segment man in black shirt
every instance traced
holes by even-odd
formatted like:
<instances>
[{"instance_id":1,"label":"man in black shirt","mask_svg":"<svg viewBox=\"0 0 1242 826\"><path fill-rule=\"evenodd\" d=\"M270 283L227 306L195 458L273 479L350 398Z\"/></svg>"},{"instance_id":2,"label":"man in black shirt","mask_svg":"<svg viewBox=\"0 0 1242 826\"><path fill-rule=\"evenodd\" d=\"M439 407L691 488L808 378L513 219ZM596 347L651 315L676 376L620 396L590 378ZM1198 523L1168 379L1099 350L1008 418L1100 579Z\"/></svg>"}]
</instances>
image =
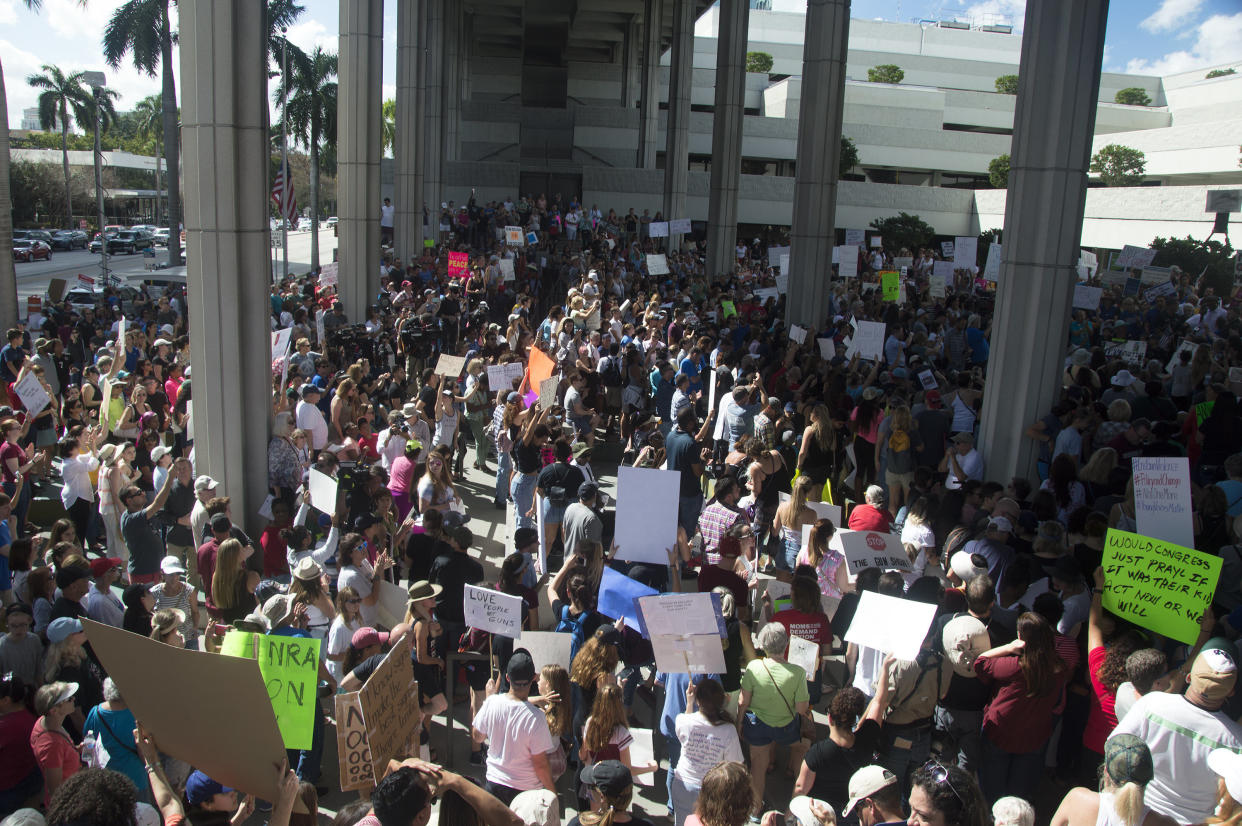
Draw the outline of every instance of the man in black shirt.
<instances>
[{"instance_id":1,"label":"man in black shirt","mask_svg":"<svg viewBox=\"0 0 1242 826\"><path fill-rule=\"evenodd\" d=\"M61 567L56 573L56 584L61 594L53 603L50 617L51 621L63 617L78 619L85 614L81 601L90 587L89 570L83 566L71 565Z\"/></svg>"},{"instance_id":2,"label":"man in black shirt","mask_svg":"<svg viewBox=\"0 0 1242 826\"><path fill-rule=\"evenodd\" d=\"M534 501L534 508L544 508L543 521L546 548L550 551L561 527L565 509L575 498L580 485L586 480L582 471L570 463L573 448L567 439L560 439L554 445L554 463L542 469L536 479L536 497Z\"/></svg>"},{"instance_id":3,"label":"man in black shirt","mask_svg":"<svg viewBox=\"0 0 1242 826\"><path fill-rule=\"evenodd\" d=\"M460 290L459 285L453 284L449 288L448 295L441 300L437 314L441 320L445 352L450 353L455 352L458 338L459 319L462 312Z\"/></svg>"},{"instance_id":4,"label":"man in black shirt","mask_svg":"<svg viewBox=\"0 0 1242 826\"><path fill-rule=\"evenodd\" d=\"M443 590L436 598L435 615L442 627L444 633L438 638L446 649L455 649L458 641L465 628L463 605L464 601L464 589L467 584L477 585L485 580L485 573L481 564L467 554L473 542L473 536L470 530L462 525L446 531L448 542L452 549L451 553L442 553L433 561L429 575L430 582L441 586ZM444 650L438 656L445 656L449 650Z\"/></svg>"}]
</instances>

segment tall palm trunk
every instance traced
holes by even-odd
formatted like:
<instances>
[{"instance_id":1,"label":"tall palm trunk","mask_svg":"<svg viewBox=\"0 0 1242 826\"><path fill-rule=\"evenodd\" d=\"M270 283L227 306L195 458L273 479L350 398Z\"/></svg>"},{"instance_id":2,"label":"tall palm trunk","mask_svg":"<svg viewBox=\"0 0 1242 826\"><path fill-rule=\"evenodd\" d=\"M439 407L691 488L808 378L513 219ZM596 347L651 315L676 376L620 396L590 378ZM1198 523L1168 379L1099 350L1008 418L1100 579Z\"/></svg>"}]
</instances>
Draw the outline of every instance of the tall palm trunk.
<instances>
[{"instance_id":1,"label":"tall palm trunk","mask_svg":"<svg viewBox=\"0 0 1242 826\"><path fill-rule=\"evenodd\" d=\"M161 48L163 140L167 164L169 229L169 266L176 266L180 260L180 219L181 211L179 189L179 143L176 90L173 69L172 44L167 5L165 5L162 21Z\"/></svg>"},{"instance_id":2,"label":"tall palm trunk","mask_svg":"<svg viewBox=\"0 0 1242 826\"><path fill-rule=\"evenodd\" d=\"M15 263L10 251L12 247L12 209L10 183L10 145L7 109L7 96L4 83L2 62L0 64L0 251L9 254L0 254L0 327L7 330L16 326L18 315Z\"/></svg>"},{"instance_id":3,"label":"tall palm trunk","mask_svg":"<svg viewBox=\"0 0 1242 826\"><path fill-rule=\"evenodd\" d=\"M67 105L62 97L60 109L60 115L62 123L62 147L63 169L65 184L65 222L64 227L68 229L72 228L72 211L70 166L68 156L68 118Z\"/></svg>"},{"instance_id":4,"label":"tall palm trunk","mask_svg":"<svg viewBox=\"0 0 1242 826\"><path fill-rule=\"evenodd\" d=\"M312 112L311 122L310 149L310 188L312 213L311 224L311 263L312 269L318 269L320 265L318 236L320 207L319 200L320 173L319 164L319 143L321 127L321 117L317 110Z\"/></svg>"},{"instance_id":5,"label":"tall palm trunk","mask_svg":"<svg viewBox=\"0 0 1242 826\"><path fill-rule=\"evenodd\" d=\"M157 141L156 152L155 182L156 196L156 214L154 223L158 225L163 215L163 196L161 184L161 165L163 153L162 141Z\"/></svg>"}]
</instances>

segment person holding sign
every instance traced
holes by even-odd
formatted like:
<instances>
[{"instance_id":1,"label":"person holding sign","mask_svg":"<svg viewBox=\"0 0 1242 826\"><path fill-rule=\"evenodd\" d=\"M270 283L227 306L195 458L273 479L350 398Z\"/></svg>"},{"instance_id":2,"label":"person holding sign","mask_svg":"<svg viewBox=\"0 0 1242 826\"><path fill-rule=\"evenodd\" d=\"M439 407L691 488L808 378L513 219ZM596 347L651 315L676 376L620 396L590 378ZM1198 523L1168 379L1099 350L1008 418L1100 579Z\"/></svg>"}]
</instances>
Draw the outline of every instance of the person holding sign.
<instances>
[{"instance_id":1,"label":"person holding sign","mask_svg":"<svg viewBox=\"0 0 1242 826\"><path fill-rule=\"evenodd\" d=\"M513 652L505 669L510 688L506 694L490 694L476 714L472 726L472 739L477 744L488 743L485 789L508 805L522 791L542 788L557 793L549 764L548 754L555 746L545 715L528 700L536 675L533 659L525 649L519 648Z\"/></svg>"},{"instance_id":2,"label":"person holding sign","mask_svg":"<svg viewBox=\"0 0 1242 826\"><path fill-rule=\"evenodd\" d=\"M672 766L669 803L674 813L674 826L683 826L687 817L692 814L705 776L714 766L723 761L743 762L740 740L733 721L726 710L726 694L718 681L706 677L698 683L688 682L685 692L686 710L676 716L674 723L679 755Z\"/></svg>"}]
</instances>

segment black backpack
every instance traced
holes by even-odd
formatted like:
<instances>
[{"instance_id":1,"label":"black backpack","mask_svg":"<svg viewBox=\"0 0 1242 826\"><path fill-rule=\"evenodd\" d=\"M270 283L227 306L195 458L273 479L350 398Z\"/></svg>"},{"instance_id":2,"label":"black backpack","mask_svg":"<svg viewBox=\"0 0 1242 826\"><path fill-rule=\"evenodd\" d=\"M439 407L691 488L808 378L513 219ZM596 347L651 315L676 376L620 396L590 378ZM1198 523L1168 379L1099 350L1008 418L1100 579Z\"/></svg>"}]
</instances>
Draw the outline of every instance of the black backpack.
<instances>
[{"instance_id":1,"label":"black backpack","mask_svg":"<svg viewBox=\"0 0 1242 826\"><path fill-rule=\"evenodd\" d=\"M624 380L617 357L609 356L603 359L600 371L600 377L604 386L609 387L622 387L624 384Z\"/></svg>"}]
</instances>

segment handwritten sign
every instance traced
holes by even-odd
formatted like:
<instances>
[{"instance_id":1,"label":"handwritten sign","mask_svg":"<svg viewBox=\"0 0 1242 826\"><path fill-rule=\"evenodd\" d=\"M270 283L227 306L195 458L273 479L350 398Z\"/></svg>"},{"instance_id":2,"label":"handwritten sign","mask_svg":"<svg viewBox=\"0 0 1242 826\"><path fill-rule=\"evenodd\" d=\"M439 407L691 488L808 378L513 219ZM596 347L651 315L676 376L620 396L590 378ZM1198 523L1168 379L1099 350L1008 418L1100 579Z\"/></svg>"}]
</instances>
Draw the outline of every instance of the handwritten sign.
<instances>
[{"instance_id":1,"label":"handwritten sign","mask_svg":"<svg viewBox=\"0 0 1242 826\"><path fill-rule=\"evenodd\" d=\"M460 376L465 367L466 361L465 357L446 354L441 354L437 362L435 373L441 375L454 379Z\"/></svg>"},{"instance_id":2,"label":"handwritten sign","mask_svg":"<svg viewBox=\"0 0 1242 826\"><path fill-rule=\"evenodd\" d=\"M288 327L271 333L272 352L271 353L273 359L280 358L287 355L292 339L293 327Z\"/></svg>"},{"instance_id":3,"label":"handwritten sign","mask_svg":"<svg viewBox=\"0 0 1242 826\"><path fill-rule=\"evenodd\" d=\"M1165 267L1144 266L1141 271L1140 276L1141 285L1148 286L1167 284L1171 283L1172 272L1171 268Z\"/></svg>"},{"instance_id":4,"label":"handwritten sign","mask_svg":"<svg viewBox=\"0 0 1242 826\"><path fill-rule=\"evenodd\" d=\"M405 635L389 652L358 693L369 742L374 776L382 778L389 759L406 753L412 737L416 735L421 717L409 711L417 707L418 685L413 676L409 635Z\"/></svg>"},{"instance_id":5,"label":"handwritten sign","mask_svg":"<svg viewBox=\"0 0 1242 826\"><path fill-rule=\"evenodd\" d=\"M883 301L888 302L897 302L900 297L900 276L898 272L894 271L884 271L880 273Z\"/></svg>"},{"instance_id":6,"label":"handwritten sign","mask_svg":"<svg viewBox=\"0 0 1242 826\"><path fill-rule=\"evenodd\" d=\"M852 358L857 354L861 359L883 359L883 353L885 326L884 322L856 321L851 320L852 334L845 342L847 346L847 357Z\"/></svg>"},{"instance_id":7,"label":"handwritten sign","mask_svg":"<svg viewBox=\"0 0 1242 826\"><path fill-rule=\"evenodd\" d=\"M854 278L858 277L858 247L854 245L848 244L836 248L838 253L839 262L838 267L838 275L843 278Z\"/></svg>"},{"instance_id":8,"label":"handwritten sign","mask_svg":"<svg viewBox=\"0 0 1242 826\"><path fill-rule=\"evenodd\" d=\"M974 236L955 236L953 258L955 266L959 268L974 268L977 263L977 252L978 238Z\"/></svg>"},{"instance_id":9,"label":"handwritten sign","mask_svg":"<svg viewBox=\"0 0 1242 826\"><path fill-rule=\"evenodd\" d=\"M868 531L838 530L829 542L829 547L840 551L845 557L850 577L857 576L858 572L866 568L875 567L884 570L898 570L910 573L913 569L898 535Z\"/></svg>"},{"instance_id":10,"label":"handwritten sign","mask_svg":"<svg viewBox=\"0 0 1242 826\"><path fill-rule=\"evenodd\" d=\"M929 278L929 297L934 298L943 299L946 295L946 277L942 274L932 274Z\"/></svg>"},{"instance_id":11,"label":"handwritten sign","mask_svg":"<svg viewBox=\"0 0 1242 826\"><path fill-rule=\"evenodd\" d=\"M936 605L912 601L868 591L861 595L855 615L845 636L846 641L896 655L898 659L915 660L937 609Z\"/></svg>"},{"instance_id":12,"label":"handwritten sign","mask_svg":"<svg viewBox=\"0 0 1242 826\"><path fill-rule=\"evenodd\" d=\"M1187 457L1153 458L1135 457L1132 461L1135 512L1137 531L1145 536L1190 547L1194 547L1194 539L1189 461Z\"/></svg>"},{"instance_id":13,"label":"handwritten sign","mask_svg":"<svg viewBox=\"0 0 1242 826\"><path fill-rule=\"evenodd\" d=\"M738 315L734 302L729 300L721 300L722 316L725 319Z\"/></svg>"},{"instance_id":14,"label":"handwritten sign","mask_svg":"<svg viewBox=\"0 0 1242 826\"><path fill-rule=\"evenodd\" d=\"M845 245L861 246L865 246L865 230L861 229L845 229Z\"/></svg>"},{"instance_id":15,"label":"handwritten sign","mask_svg":"<svg viewBox=\"0 0 1242 826\"><path fill-rule=\"evenodd\" d=\"M1082 284L1075 284L1072 307L1076 309L1085 309L1090 311L1094 311L1098 310L1100 301L1103 291L1101 287L1093 287Z\"/></svg>"},{"instance_id":16,"label":"handwritten sign","mask_svg":"<svg viewBox=\"0 0 1242 826\"><path fill-rule=\"evenodd\" d=\"M522 246L524 238L522 227L518 226L506 226L505 229L506 244L514 246Z\"/></svg>"},{"instance_id":17,"label":"handwritten sign","mask_svg":"<svg viewBox=\"0 0 1242 826\"><path fill-rule=\"evenodd\" d=\"M699 635L652 635L651 642L657 669L667 673L722 674L726 670L721 639L717 634Z\"/></svg>"},{"instance_id":18,"label":"handwritten sign","mask_svg":"<svg viewBox=\"0 0 1242 826\"><path fill-rule=\"evenodd\" d=\"M34 416L40 412L52 402L51 396L46 392L35 373L28 371L20 380L12 385L14 391L18 396L29 416Z\"/></svg>"},{"instance_id":19,"label":"handwritten sign","mask_svg":"<svg viewBox=\"0 0 1242 826\"><path fill-rule=\"evenodd\" d=\"M798 325L792 325L789 330L789 338L800 345L804 343L806 339L808 330Z\"/></svg>"},{"instance_id":20,"label":"handwritten sign","mask_svg":"<svg viewBox=\"0 0 1242 826\"><path fill-rule=\"evenodd\" d=\"M1157 298L1169 296L1176 296L1177 292L1177 285L1171 281L1165 281L1143 291L1143 297L1146 302L1150 303L1154 302Z\"/></svg>"},{"instance_id":21,"label":"handwritten sign","mask_svg":"<svg viewBox=\"0 0 1242 826\"><path fill-rule=\"evenodd\" d=\"M955 246L954 242L946 241L940 244L943 256L947 259L952 259L955 253Z\"/></svg>"},{"instance_id":22,"label":"handwritten sign","mask_svg":"<svg viewBox=\"0 0 1242 826\"><path fill-rule=\"evenodd\" d=\"M675 234L683 234L690 233L692 229L691 219L687 218L675 219L670 221L670 231Z\"/></svg>"},{"instance_id":23,"label":"handwritten sign","mask_svg":"<svg viewBox=\"0 0 1242 826\"><path fill-rule=\"evenodd\" d=\"M984 271L984 279L991 282L997 282L999 278L999 274L1002 255L1002 245L997 243L991 243L989 249Z\"/></svg>"},{"instance_id":24,"label":"handwritten sign","mask_svg":"<svg viewBox=\"0 0 1242 826\"><path fill-rule=\"evenodd\" d=\"M329 262L321 267L319 278L319 284L323 287L336 286L339 282L339 262Z\"/></svg>"},{"instance_id":25,"label":"handwritten sign","mask_svg":"<svg viewBox=\"0 0 1242 826\"><path fill-rule=\"evenodd\" d=\"M1150 265L1156 254L1155 249L1125 245L1115 263L1123 269L1142 268Z\"/></svg>"},{"instance_id":26,"label":"handwritten sign","mask_svg":"<svg viewBox=\"0 0 1242 826\"><path fill-rule=\"evenodd\" d=\"M670 272L668 265L666 256L663 254L646 254L646 261L647 267L650 275L664 275Z\"/></svg>"},{"instance_id":27,"label":"handwritten sign","mask_svg":"<svg viewBox=\"0 0 1242 826\"><path fill-rule=\"evenodd\" d=\"M882 248L882 236L876 235L870 238L869 244L871 248Z\"/></svg>"},{"instance_id":28,"label":"handwritten sign","mask_svg":"<svg viewBox=\"0 0 1242 826\"><path fill-rule=\"evenodd\" d=\"M513 281L516 279L513 259L503 258L498 261L499 268L504 281Z\"/></svg>"},{"instance_id":29,"label":"handwritten sign","mask_svg":"<svg viewBox=\"0 0 1242 826\"><path fill-rule=\"evenodd\" d=\"M257 659L284 744L288 749L311 749L314 715L318 713L317 689L320 642L315 639L243 632L233 629L226 634L221 651L223 655Z\"/></svg>"},{"instance_id":30,"label":"handwritten sign","mask_svg":"<svg viewBox=\"0 0 1242 826\"><path fill-rule=\"evenodd\" d=\"M1141 367L1144 362L1147 344L1145 341L1132 340L1121 342L1105 342L1105 354L1108 359L1119 359L1129 365Z\"/></svg>"},{"instance_id":31,"label":"handwritten sign","mask_svg":"<svg viewBox=\"0 0 1242 826\"><path fill-rule=\"evenodd\" d=\"M510 362L499 365L488 365L486 369L489 389L493 392L512 389L514 380L521 381L525 371L524 365L520 362Z\"/></svg>"},{"instance_id":32,"label":"handwritten sign","mask_svg":"<svg viewBox=\"0 0 1242 826\"><path fill-rule=\"evenodd\" d=\"M669 222L654 222L654 221L649 224L649 235L651 238L664 237L669 237Z\"/></svg>"},{"instance_id":33,"label":"handwritten sign","mask_svg":"<svg viewBox=\"0 0 1242 826\"><path fill-rule=\"evenodd\" d=\"M470 627L515 639L521 637L523 606L523 598L467 584L465 588L463 606L465 623Z\"/></svg>"},{"instance_id":34,"label":"handwritten sign","mask_svg":"<svg viewBox=\"0 0 1242 826\"><path fill-rule=\"evenodd\" d=\"M560 374L549 377L540 382L538 389L538 397L540 409L547 409L556 405L557 401L557 391L560 381Z\"/></svg>"},{"instance_id":35,"label":"handwritten sign","mask_svg":"<svg viewBox=\"0 0 1242 826\"><path fill-rule=\"evenodd\" d=\"M1194 643L1200 631L1199 620L1212 601L1222 568L1222 559L1187 547L1137 534L1111 529L1107 533L1102 564L1105 575L1103 604L1106 609L1145 628L1188 644Z\"/></svg>"},{"instance_id":36,"label":"handwritten sign","mask_svg":"<svg viewBox=\"0 0 1242 826\"><path fill-rule=\"evenodd\" d=\"M817 673L820 646L812 641L790 634L787 659L790 664L802 667L809 679Z\"/></svg>"},{"instance_id":37,"label":"handwritten sign","mask_svg":"<svg viewBox=\"0 0 1242 826\"><path fill-rule=\"evenodd\" d=\"M920 372L918 376L920 383L924 390L934 390L938 388L938 383L931 369L927 369Z\"/></svg>"},{"instance_id":38,"label":"handwritten sign","mask_svg":"<svg viewBox=\"0 0 1242 826\"><path fill-rule=\"evenodd\" d=\"M357 691L334 696L340 785L342 791L369 789L375 785L374 774L367 732Z\"/></svg>"}]
</instances>

